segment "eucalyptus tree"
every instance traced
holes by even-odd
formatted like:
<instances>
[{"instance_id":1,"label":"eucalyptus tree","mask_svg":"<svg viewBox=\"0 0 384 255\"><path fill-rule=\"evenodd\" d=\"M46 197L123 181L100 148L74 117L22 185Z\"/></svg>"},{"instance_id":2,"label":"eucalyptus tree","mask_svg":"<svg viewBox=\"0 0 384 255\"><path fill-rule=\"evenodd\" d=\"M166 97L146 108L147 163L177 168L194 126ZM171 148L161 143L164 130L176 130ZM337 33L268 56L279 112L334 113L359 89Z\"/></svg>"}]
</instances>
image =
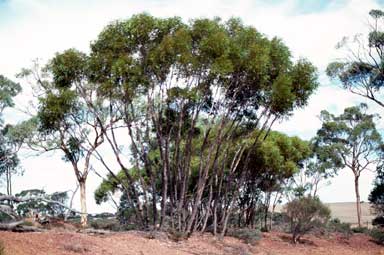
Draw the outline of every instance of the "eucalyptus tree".
<instances>
[{"instance_id":1,"label":"eucalyptus tree","mask_svg":"<svg viewBox=\"0 0 384 255\"><path fill-rule=\"evenodd\" d=\"M8 137L8 132L11 125L4 125L3 113L4 110L9 107L13 107L14 105L13 97L14 97L21 92L21 86L17 83L16 83L1 75L0 76L0 137L0 176L4 177L6 181L6 187L8 195L12 195L12 175L16 172L18 168L19 160L17 156L17 153L21 145Z\"/></svg>"},{"instance_id":2,"label":"eucalyptus tree","mask_svg":"<svg viewBox=\"0 0 384 255\"><path fill-rule=\"evenodd\" d=\"M23 217L33 216L31 212L41 215L56 217L64 217L67 208L64 206L67 204L68 196L67 192L55 192L51 194L46 194L45 190L34 189L24 190L15 195L21 200L17 205L16 210L19 215ZM47 200L29 199L33 197L39 198L45 197Z\"/></svg>"},{"instance_id":3,"label":"eucalyptus tree","mask_svg":"<svg viewBox=\"0 0 384 255\"><path fill-rule=\"evenodd\" d=\"M315 137L311 139L309 144L311 152L310 156L302 163L302 168L298 175L293 179L294 185L289 188L293 188L294 197L303 197L307 191L309 196L316 197L318 192L320 182L327 180L337 175L338 171L343 167L343 163L341 159L334 153L332 147L326 146L328 145L323 146L318 143L319 137Z\"/></svg>"},{"instance_id":4,"label":"eucalyptus tree","mask_svg":"<svg viewBox=\"0 0 384 255\"><path fill-rule=\"evenodd\" d=\"M3 141L3 143L0 147L0 177L5 180L6 190L6 194L8 195L12 195L12 191L13 177L15 174L20 173L20 170L19 165L20 161L18 157L17 152L20 146L19 144L13 144L15 143L9 141L6 137ZM4 132L2 135L6 135Z\"/></svg>"},{"instance_id":5,"label":"eucalyptus tree","mask_svg":"<svg viewBox=\"0 0 384 255\"><path fill-rule=\"evenodd\" d=\"M382 164L379 165L379 170L374 182L374 186L369 196L369 200L373 207L377 216L376 221L380 221L381 219L381 222L377 222L380 224L378 225L384 225L384 173L382 168Z\"/></svg>"},{"instance_id":6,"label":"eucalyptus tree","mask_svg":"<svg viewBox=\"0 0 384 255\"><path fill-rule=\"evenodd\" d=\"M92 71L89 78L98 86L98 94L109 107L109 118L122 120L111 126L110 132L103 133L114 153L116 160L124 172L131 187L141 187L131 192L133 201L144 201L143 210L136 210L147 223L148 210L153 210L153 224L157 221L156 203L161 202L160 223L162 227L166 218L170 218L170 224L185 233L192 233L212 213L201 209L203 194L212 193L210 203L220 200L213 193L214 178L225 172L230 180L236 174L241 173L238 180L230 184L232 195L228 195L228 203L224 208L232 208L239 195L239 186L245 181L250 155L262 137L262 132L269 130L274 122L290 115L294 109L305 106L310 95L317 86L315 69L307 60L292 61L288 48L277 38L268 39L254 28L243 24L237 18L224 22L219 19L196 19L184 24L179 17L162 19L139 13L127 20L114 22L107 26L91 45L90 64ZM116 137L115 130L124 125L130 140L131 160L136 169L144 169L145 174L139 170L136 180L128 165L123 163L123 154L119 148L128 142ZM237 129L247 126L249 131L242 134L249 142L232 142ZM188 195L191 183L196 184L192 194ZM238 169L240 159L244 159L243 169ZM156 183L160 175L161 192ZM152 209L147 207L151 198ZM200 156L197 160L194 156L195 152ZM220 164L229 161L233 164Z\"/></svg>"},{"instance_id":7,"label":"eucalyptus tree","mask_svg":"<svg viewBox=\"0 0 384 255\"><path fill-rule=\"evenodd\" d=\"M360 105L346 108L341 115L336 116L326 111L321 112L322 127L318 130L316 142L318 146L325 148L334 155L334 160L341 162L343 167L350 169L354 175L354 181L356 200L357 217L359 226L361 226L361 211L359 185L359 179L363 171L369 169L380 161L380 152L383 147L382 139L375 126L374 120L376 115L366 114L367 105L361 103Z\"/></svg>"},{"instance_id":8,"label":"eucalyptus tree","mask_svg":"<svg viewBox=\"0 0 384 255\"><path fill-rule=\"evenodd\" d=\"M47 141L54 137L57 142L48 144L61 149L72 164L79 182L85 178L76 170L78 162L84 153L94 155L116 181L120 180L111 164L95 146L105 140L125 178L121 184L141 226L169 225L188 235L198 228L203 229L213 212L210 206L216 204L216 211L224 210L226 214L220 222L222 233L239 196L239 191L248 174L251 155L276 121L290 116L294 110L305 106L311 94L317 86L315 69L308 61L301 59L294 63L288 48L277 38L269 39L254 28L246 25L236 18L224 22L219 19L195 19L186 24L178 17L161 19L145 14L138 14L128 19L114 22L107 26L92 43L89 56L72 49L57 55L45 69L45 76L34 75L44 92L39 101L40 106L37 116L38 134ZM84 132L83 125L93 127L92 131ZM89 142L91 136L100 138L94 142ZM225 188L222 183L229 183ZM160 203L160 214L157 207Z\"/></svg>"},{"instance_id":9,"label":"eucalyptus tree","mask_svg":"<svg viewBox=\"0 0 384 255\"><path fill-rule=\"evenodd\" d=\"M384 81L384 67L383 63L384 55L384 33L383 28L384 22L384 12L380 10L371 10L369 13L371 20L368 26L369 31L366 38L363 37L363 34L359 34L351 38L344 37L342 41L336 47L341 50L346 50L345 57L329 64L327 68L327 75L340 81L344 88L347 89L353 93L369 99L381 106L384 107L384 99L382 93L382 85Z\"/></svg>"},{"instance_id":10,"label":"eucalyptus tree","mask_svg":"<svg viewBox=\"0 0 384 255\"><path fill-rule=\"evenodd\" d=\"M0 75L0 110L1 118L5 108L14 106L14 103L13 98L21 92L21 88L20 84L14 82L2 75ZM1 123L3 123L3 119L1 119Z\"/></svg>"},{"instance_id":11,"label":"eucalyptus tree","mask_svg":"<svg viewBox=\"0 0 384 255\"><path fill-rule=\"evenodd\" d=\"M57 150L63 152L63 160L70 163L79 185L80 190L81 224L87 226L86 185L86 181L89 173L92 167L91 162L91 158L96 149L104 142L103 135L99 122L106 119L101 120L102 114L98 114L99 119L96 120L94 110L92 110L86 105L90 102L98 106L97 111L103 111L102 106L97 102L96 91L88 80L87 71L88 64L86 55L74 49L70 49L61 53L57 53L42 69L37 63L30 69L23 69L19 77L29 78L32 77L32 84L37 98L36 115L30 119L25 121L14 127L11 131L13 138L27 144L31 149L42 152L53 151Z\"/></svg>"},{"instance_id":12,"label":"eucalyptus tree","mask_svg":"<svg viewBox=\"0 0 384 255\"><path fill-rule=\"evenodd\" d=\"M256 190L261 191L264 196L264 202L262 202L264 209L264 229L269 230L271 226L268 226L268 220L269 210L272 202L273 211L282 194L285 184L299 172L304 162L311 154L311 149L308 142L304 141L297 137L291 137L275 131L271 131L269 135L265 140L260 142L260 144L251 155L248 168L249 172L242 187L242 195L240 198L241 204L245 203L247 211L245 223L249 226L252 221L254 221L250 215L254 215L257 208L257 202L247 198L252 198L253 193L257 194ZM275 192L275 199L271 201L272 196ZM245 160L239 163L241 165Z\"/></svg>"}]
</instances>

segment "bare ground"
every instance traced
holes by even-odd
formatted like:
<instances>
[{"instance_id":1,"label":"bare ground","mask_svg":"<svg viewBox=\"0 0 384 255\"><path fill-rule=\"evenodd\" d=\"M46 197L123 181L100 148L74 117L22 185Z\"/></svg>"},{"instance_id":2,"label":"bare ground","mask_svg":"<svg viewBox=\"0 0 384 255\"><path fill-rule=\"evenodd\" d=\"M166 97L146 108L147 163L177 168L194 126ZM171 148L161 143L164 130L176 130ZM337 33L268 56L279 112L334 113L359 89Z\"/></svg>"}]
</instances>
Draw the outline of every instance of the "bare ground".
<instances>
[{"instance_id":1,"label":"bare ground","mask_svg":"<svg viewBox=\"0 0 384 255\"><path fill-rule=\"evenodd\" d=\"M263 238L256 245L248 245L239 240L229 237L224 238L224 240L218 240L209 234L199 235L193 236L187 240L176 242L170 240L163 234L153 236L146 233L133 231L120 233L113 233L105 235L93 235L81 233L71 230L56 230L58 229L40 233L24 233L0 232L0 240L3 244L7 255L76 255L80 254L89 255L128 255L132 254L145 255L187 255L225 255L230 254L249 255L253 254L262 255L276 255L280 254L289 255L303 254L304 255L330 254L351 255L355 254L364 255L375 255L384 254L384 247L373 243L368 236L361 234L355 234L349 239L345 239L338 235L334 235L327 237L316 237L311 235L305 236L303 243L295 245L290 242L290 236L283 233L275 232L263 234Z\"/></svg>"}]
</instances>

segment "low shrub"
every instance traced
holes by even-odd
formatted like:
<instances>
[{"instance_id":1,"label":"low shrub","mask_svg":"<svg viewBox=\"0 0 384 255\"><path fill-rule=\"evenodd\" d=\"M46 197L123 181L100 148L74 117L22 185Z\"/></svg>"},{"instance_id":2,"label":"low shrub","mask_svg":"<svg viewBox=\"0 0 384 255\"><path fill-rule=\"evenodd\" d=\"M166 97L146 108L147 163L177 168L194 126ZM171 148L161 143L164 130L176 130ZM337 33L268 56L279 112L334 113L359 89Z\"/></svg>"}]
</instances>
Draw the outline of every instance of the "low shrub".
<instances>
[{"instance_id":1,"label":"low shrub","mask_svg":"<svg viewBox=\"0 0 384 255\"><path fill-rule=\"evenodd\" d=\"M93 220L90 222L90 226L95 229L100 229L104 230L117 231L125 230L123 227L117 220L113 219L96 219L98 220Z\"/></svg>"},{"instance_id":2,"label":"low shrub","mask_svg":"<svg viewBox=\"0 0 384 255\"><path fill-rule=\"evenodd\" d=\"M352 232L355 233L362 233L367 234L369 233L369 229L366 227L354 227L353 229L352 227Z\"/></svg>"},{"instance_id":3,"label":"low shrub","mask_svg":"<svg viewBox=\"0 0 384 255\"><path fill-rule=\"evenodd\" d=\"M301 237L306 233L310 231L314 228L323 225L327 222L330 217L330 209L325 205L316 197L307 196L309 197L304 197L298 198L288 203L285 208L286 213L289 218L291 223L291 227L292 239L294 243L299 242Z\"/></svg>"},{"instance_id":4,"label":"low shrub","mask_svg":"<svg viewBox=\"0 0 384 255\"><path fill-rule=\"evenodd\" d=\"M370 236L373 238L376 243L383 245L384 243L384 229L380 228L373 228L370 232Z\"/></svg>"},{"instance_id":5,"label":"low shrub","mask_svg":"<svg viewBox=\"0 0 384 255\"><path fill-rule=\"evenodd\" d=\"M233 229L229 230L228 229L227 236L231 236L239 239L245 242L245 243L254 245L255 243L261 239L261 234L260 230L256 229L252 229L245 228L241 229Z\"/></svg>"},{"instance_id":6,"label":"low shrub","mask_svg":"<svg viewBox=\"0 0 384 255\"><path fill-rule=\"evenodd\" d=\"M351 224L343 222L342 222L337 218L330 220L328 224L327 225L327 230L330 232L335 232L340 233L344 235L344 237L349 238L353 233L351 228Z\"/></svg>"}]
</instances>

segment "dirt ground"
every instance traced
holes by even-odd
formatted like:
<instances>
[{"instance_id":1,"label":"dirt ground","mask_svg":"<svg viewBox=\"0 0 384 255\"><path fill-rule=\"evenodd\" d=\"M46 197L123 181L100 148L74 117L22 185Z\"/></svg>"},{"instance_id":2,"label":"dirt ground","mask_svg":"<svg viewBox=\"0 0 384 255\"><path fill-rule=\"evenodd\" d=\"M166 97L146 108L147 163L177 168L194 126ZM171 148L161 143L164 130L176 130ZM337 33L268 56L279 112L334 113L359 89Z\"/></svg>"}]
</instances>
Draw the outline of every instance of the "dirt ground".
<instances>
[{"instance_id":1,"label":"dirt ground","mask_svg":"<svg viewBox=\"0 0 384 255\"><path fill-rule=\"evenodd\" d=\"M211 234L197 235L193 236L185 241L175 242L170 240L164 235L153 236L146 233L132 231L123 233L114 233L103 235L95 235L80 233L73 231L65 230L50 230L50 231L39 233L24 233L0 232L0 240L5 247L5 255L76 255L80 254L89 255L182 255L190 254L188 255L225 255L230 254L249 255L253 254L262 255L275 255L279 254L290 255L302 254L303 255L332 254L348 255L350 254L369 255L384 254L384 247L373 243L368 236L360 234L356 234L348 240L336 235L320 238L313 236L304 236L304 243L296 245L291 243L289 235L277 232L267 233L263 234L263 238L255 245L248 245L234 238L227 237L223 240L217 240Z\"/></svg>"}]
</instances>

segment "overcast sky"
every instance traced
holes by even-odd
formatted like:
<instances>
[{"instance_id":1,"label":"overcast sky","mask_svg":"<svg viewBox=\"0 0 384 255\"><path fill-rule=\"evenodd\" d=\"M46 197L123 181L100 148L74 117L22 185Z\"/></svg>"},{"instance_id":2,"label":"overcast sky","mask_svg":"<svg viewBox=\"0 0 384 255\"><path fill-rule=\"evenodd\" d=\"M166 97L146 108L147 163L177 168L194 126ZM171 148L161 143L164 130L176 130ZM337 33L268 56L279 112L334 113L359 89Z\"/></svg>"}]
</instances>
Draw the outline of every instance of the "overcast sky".
<instances>
[{"instance_id":1,"label":"overcast sky","mask_svg":"<svg viewBox=\"0 0 384 255\"><path fill-rule=\"evenodd\" d=\"M288 120L275 125L275 129L291 135L297 135L304 139L310 139L320 127L318 116L321 110L326 109L334 113L341 113L345 107L366 101L339 88L324 75L324 70L327 64L339 56L335 48L336 43L343 37L366 32L369 9L381 9L384 1L366 0L291 0L284 1L276 0L193 0L143 0L139 1L99 0L68 0L64 1L52 0L0 0L0 73L17 81L15 75L21 68L30 66L32 60L38 58L45 62L57 52L73 47L86 52L89 50L89 44L108 23L117 19L129 18L133 14L144 12L160 17L179 16L186 21L193 18L217 16L226 19L233 16L239 17L248 25L252 25L269 37L278 36L288 45L296 59L302 57L307 58L318 67L320 87L310 100L309 104L305 109L298 111ZM14 185L16 191L32 188L42 188L49 192L75 188L75 177L70 165L63 163L60 153L27 158L24 152L21 159L25 175L16 178ZM336 178L332 179L330 185L322 187L319 192L320 198L326 202L354 201L353 175L345 168ZM89 178L87 191L89 212L98 212L111 209L109 205L96 206L93 197L93 191L101 180L92 174ZM374 174L368 171L361 178L361 190L362 200L367 200ZM16 98L17 108L24 108L31 95L25 83L18 81L24 86L24 93ZM15 123L23 118L23 113L11 111L6 114L7 120ZM368 102L371 111L383 115L383 110ZM78 206L77 198L74 205ZM378 123L381 128L384 123Z\"/></svg>"}]
</instances>

